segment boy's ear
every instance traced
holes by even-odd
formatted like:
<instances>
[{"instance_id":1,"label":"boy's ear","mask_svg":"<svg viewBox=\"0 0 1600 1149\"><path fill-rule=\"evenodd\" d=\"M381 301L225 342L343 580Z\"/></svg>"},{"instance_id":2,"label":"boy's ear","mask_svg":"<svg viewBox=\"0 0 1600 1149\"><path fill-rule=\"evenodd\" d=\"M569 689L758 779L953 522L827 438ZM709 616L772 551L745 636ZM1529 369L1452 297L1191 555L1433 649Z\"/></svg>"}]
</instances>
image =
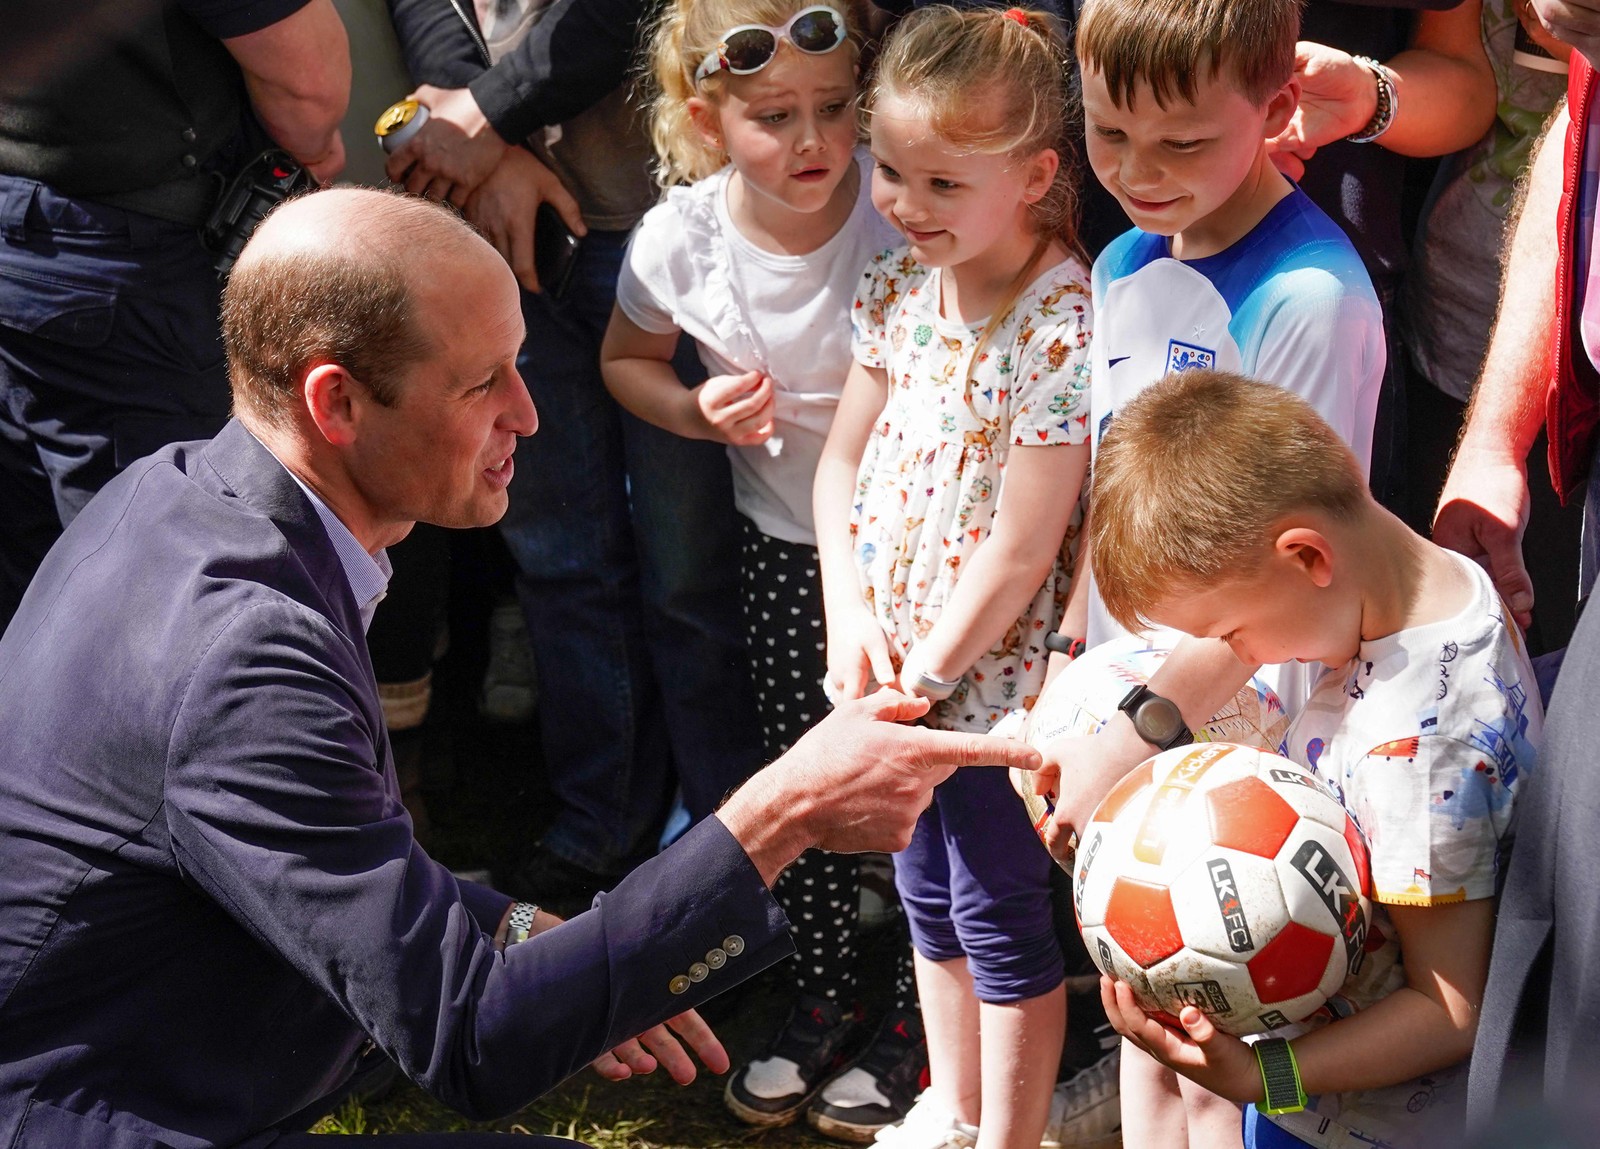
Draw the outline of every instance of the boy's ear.
<instances>
[{"instance_id":1,"label":"boy's ear","mask_svg":"<svg viewBox=\"0 0 1600 1149\"><path fill-rule=\"evenodd\" d=\"M1292 569L1302 573L1320 588L1327 588L1333 580L1334 557L1331 543L1323 533L1309 527L1290 527L1280 532L1273 544L1274 555L1291 565Z\"/></svg>"},{"instance_id":2,"label":"boy's ear","mask_svg":"<svg viewBox=\"0 0 1600 1149\"><path fill-rule=\"evenodd\" d=\"M1024 197L1025 203L1032 204L1038 202L1050 190L1060 166L1060 157L1053 148L1044 148L1029 161Z\"/></svg>"},{"instance_id":3,"label":"boy's ear","mask_svg":"<svg viewBox=\"0 0 1600 1149\"><path fill-rule=\"evenodd\" d=\"M723 151L723 136L717 106L709 100L699 96L692 96L685 103L691 122L704 143L718 151Z\"/></svg>"},{"instance_id":4,"label":"boy's ear","mask_svg":"<svg viewBox=\"0 0 1600 1149\"><path fill-rule=\"evenodd\" d=\"M1292 76L1268 101L1264 132L1267 139L1275 138L1285 130L1298 107L1301 90L1301 85L1298 76Z\"/></svg>"}]
</instances>

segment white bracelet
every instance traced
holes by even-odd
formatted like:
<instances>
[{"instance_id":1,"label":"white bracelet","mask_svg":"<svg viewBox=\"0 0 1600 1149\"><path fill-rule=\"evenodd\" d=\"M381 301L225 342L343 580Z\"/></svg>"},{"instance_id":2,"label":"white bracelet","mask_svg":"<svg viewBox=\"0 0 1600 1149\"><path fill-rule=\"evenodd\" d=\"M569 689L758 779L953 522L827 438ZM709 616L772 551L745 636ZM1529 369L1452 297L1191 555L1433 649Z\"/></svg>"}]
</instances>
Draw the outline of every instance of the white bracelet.
<instances>
[{"instance_id":1,"label":"white bracelet","mask_svg":"<svg viewBox=\"0 0 1600 1149\"><path fill-rule=\"evenodd\" d=\"M912 682L907 684L911 692L936 702L948 699L960 685L961 680L949 681L939 679L923 671L917 673Z\"/></svg>"}]
</instances>

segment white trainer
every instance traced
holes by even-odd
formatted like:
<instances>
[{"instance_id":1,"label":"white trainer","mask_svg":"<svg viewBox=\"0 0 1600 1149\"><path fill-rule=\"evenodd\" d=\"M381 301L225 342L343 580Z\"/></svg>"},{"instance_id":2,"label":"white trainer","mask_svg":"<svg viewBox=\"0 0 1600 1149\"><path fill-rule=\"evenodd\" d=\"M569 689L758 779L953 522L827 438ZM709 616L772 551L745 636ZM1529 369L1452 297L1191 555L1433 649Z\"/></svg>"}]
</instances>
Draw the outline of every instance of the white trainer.
<instances>
[{"instance_id":1,"label":"white trainer","mask_svg":"<svg viewBox=\"0 0 1600 1149\"><path fill-rule=\"evenodd\" d=\"M1069 1080L1056 1085L1052 1096L1050 1114L1040 1149L1107 1149L1121 1143L1120 1091L1119 1082L1120 1046L1113 1049L1093 1065L1079 1072Z\"/></svg>"},{"instance_id":2,"label":"white trainer","mask_svg":"<svg viewBox=\"0 0 1600 1149\"><path fill-rule=\"evenodd\" d=\"M883 1149L974 1149L979 1131L977 1127L959 1121L939 1104L928 1090L918 1097L902 1122L880 1129L875 1136L875 1144Z\"/></svg>"}]
</instances>

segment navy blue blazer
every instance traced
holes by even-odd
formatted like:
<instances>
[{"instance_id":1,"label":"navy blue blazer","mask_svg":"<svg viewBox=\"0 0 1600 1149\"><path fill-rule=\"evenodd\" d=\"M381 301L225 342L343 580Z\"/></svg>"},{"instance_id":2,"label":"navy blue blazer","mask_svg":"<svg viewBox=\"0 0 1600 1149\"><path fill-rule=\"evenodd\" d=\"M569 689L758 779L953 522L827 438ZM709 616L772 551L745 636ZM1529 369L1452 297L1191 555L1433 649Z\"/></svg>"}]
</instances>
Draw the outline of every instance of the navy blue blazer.
<instances>
[{"instance_id":1,"label":"navy blue blazer","mask_svg":"<svg viewBox=\"0 0 1600 1149\"><path fill-rule=\"evenodd\" d=\"M784 918L745 853L716 818L705 822L576 919L498 955L491 940L510 898L454 877L417 847L400 800L356 603L315 510L281 465L236 421L210 442L173 445L127 469L95 498L50 553L0 644L0 1147L142 1149L264 1144L293 1116L344 1084L369 1039L440 1100L480 1118L513 1111L605 1050L793 952Z\"/></svg>"}]
</instances>

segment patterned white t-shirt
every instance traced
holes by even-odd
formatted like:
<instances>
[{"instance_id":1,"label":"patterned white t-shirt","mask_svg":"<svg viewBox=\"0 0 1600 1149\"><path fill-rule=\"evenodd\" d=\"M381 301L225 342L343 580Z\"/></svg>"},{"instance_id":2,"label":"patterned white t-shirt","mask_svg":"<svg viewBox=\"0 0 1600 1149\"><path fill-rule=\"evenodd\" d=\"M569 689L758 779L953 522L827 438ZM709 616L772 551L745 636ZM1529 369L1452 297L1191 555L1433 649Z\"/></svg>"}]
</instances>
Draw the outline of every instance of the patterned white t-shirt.
<instances>
[{"instance_id":1,"label":"patterned white t-shirt","mask_svg":"<svg viewBox=\"0 0 1600 1149\"><path fill-rule=\"evenodd\" d=\"M882 253L869 264L859 284L853 311L853 354L863 365L886 370L889 396L867 443L860 469L850 529L864 597L901 659L934 625L959 577L991 529L1011 448L1083 444L1088 434L1087 397L1091 312L1086 270L1072 257L1042 272L1024 289L974 363L985 322L968 325L941 315L941 270L919 264L904 248ZM968 669L954 695L936 706L931 719L942 728L987 731L1009 709L1029 706L1042 687L1047 658L1042 639L1059 625L1069 579L1069 557L1065 543L1042 588L997 644Z\"/></svg>"},{"instance_id":2,"label":"patterned white t-shirt","mask_svg":"<svg viewBox=\"0 0 1600 1149\"><path fill-rule=\"evenodd\" d=\"M1370 1005L1403 985L1403 956L1383 905L1436 906L1494 896L1501 860L1508 853L1515 792L1533 765L1543 726L1542 706L1523 639L1483 569L1463 558L1453 556L1473 580L1474 598L1457 616L1361 644L1355 661L1324 676L1286 736L1285 756L1312 769L1338 796L1369 838L1374 918L1365 962L1312 1026ZM1459 1143L1463 1119L1466 1062L1397 1086L1317 1098L1308 1112L1270 1118L1296 1135L1318 1146L1403 1146Z\"/></svg>"}]
</instances>

